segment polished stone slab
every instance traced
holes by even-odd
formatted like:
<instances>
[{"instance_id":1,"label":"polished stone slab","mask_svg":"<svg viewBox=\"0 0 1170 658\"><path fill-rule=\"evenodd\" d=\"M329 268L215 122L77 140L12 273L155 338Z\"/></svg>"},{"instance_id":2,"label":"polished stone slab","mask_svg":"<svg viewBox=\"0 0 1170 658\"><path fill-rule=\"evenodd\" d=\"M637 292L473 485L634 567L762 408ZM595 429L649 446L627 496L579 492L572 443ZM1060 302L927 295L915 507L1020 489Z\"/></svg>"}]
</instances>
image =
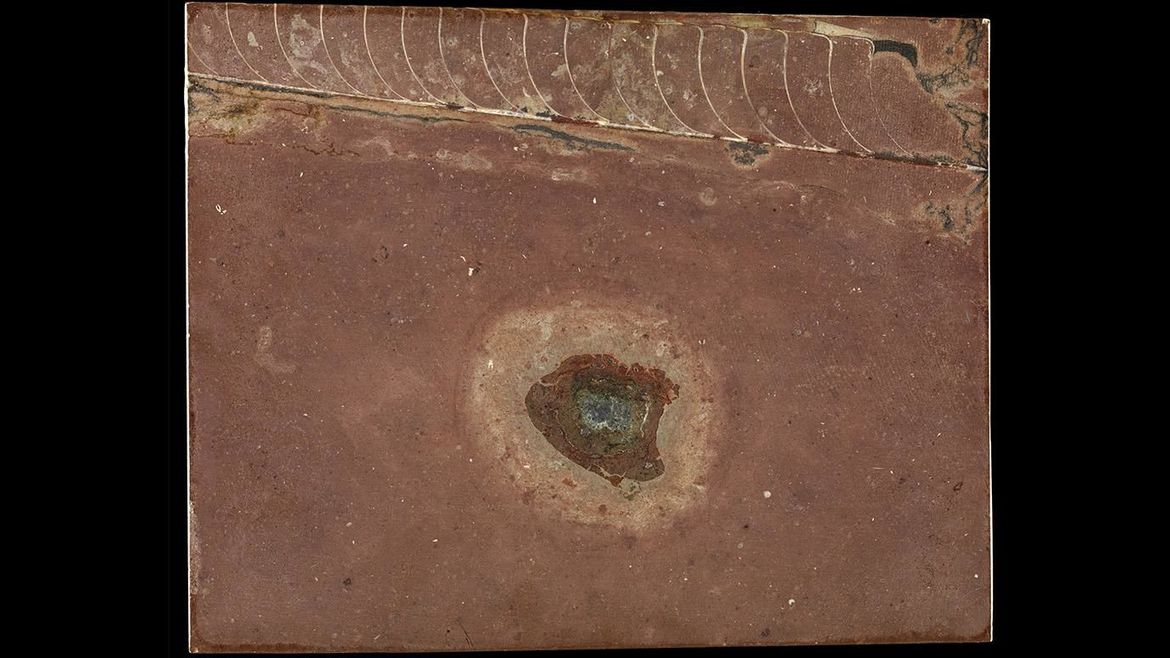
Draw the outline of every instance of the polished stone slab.
<instances>
[{"instance_id":1,"label":"polished stone slab","mask_svg":"<svg viewBox=\"0 0 1170 658\"><path fill-rule=\"evenodd\" d=\"M188 6L191 646L200 651L380 651L679 646L988 640L991 620L988 386L987 23L975 20L567 12L192 3Z\"/></svg>"}]
</instances>

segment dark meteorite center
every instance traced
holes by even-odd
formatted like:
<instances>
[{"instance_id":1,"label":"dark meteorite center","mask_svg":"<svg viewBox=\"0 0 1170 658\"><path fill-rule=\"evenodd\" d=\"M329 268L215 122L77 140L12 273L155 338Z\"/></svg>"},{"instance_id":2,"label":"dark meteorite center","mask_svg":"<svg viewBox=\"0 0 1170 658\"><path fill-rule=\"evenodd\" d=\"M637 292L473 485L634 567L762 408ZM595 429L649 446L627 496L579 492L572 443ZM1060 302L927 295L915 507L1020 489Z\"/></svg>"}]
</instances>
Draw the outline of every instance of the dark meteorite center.
<instances>
[{"instance_id":1,"label":"dark meteorite center","mask_svg":"<svg viewBox=\"0 0 1170 658\"><path fill-rule=\"evenodd\" d=\"M666 471L656 444L658 424L665 407L678 395L678 386L670 381L663 371L635 364L627 366L611 355L577 355L565 359L555 371L543 377L531 387L526 398L526 406L533 424L557 450L576 463L618 486L625 479L647 481L658 477Z\"/></svg>"}]
</instances>

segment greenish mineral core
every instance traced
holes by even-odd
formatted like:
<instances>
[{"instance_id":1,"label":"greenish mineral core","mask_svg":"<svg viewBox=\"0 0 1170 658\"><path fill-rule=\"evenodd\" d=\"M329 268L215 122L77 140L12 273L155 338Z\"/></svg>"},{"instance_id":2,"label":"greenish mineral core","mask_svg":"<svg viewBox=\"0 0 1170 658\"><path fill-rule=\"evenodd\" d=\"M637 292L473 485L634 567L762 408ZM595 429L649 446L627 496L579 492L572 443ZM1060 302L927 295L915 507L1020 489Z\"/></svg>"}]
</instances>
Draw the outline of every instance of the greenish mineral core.
<instances>
[{"instance_id":1,"label":"greenish mineral core","mask_svg":"<svg viewBox=\"0 0 1170 658\"><path fill-rule=\"evenodd\" d=\"M625 452L635 444L640 437L640 431L649 409L649 402L640 398L638 390L631 384L622 385L602 380L594 380L579 387L574 391L573 398L578 417L578 438L569 437L570 442L579 448L593 454L609 455Z\"/></svg>"}]
</instances>

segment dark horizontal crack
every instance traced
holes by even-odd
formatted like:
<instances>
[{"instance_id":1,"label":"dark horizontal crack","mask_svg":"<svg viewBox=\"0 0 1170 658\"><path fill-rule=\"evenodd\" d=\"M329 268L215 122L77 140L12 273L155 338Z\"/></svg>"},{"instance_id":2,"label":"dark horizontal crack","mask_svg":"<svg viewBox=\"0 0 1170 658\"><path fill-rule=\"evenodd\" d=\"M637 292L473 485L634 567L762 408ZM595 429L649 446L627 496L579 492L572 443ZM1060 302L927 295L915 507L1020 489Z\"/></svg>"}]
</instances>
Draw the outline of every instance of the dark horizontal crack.
<instances>
[{"instance_id":1,"label":"dark horizontal crack","mask_svg":"<svg viewBox=\"0 0 1170 658\"><path fill-rule=\"evenodd\" d=\"M616 150L633 151L634 149L628 146L616 143L579 137L563 131L539 125L523 124L512 128L517 132L531 134L541 134L564 142L572 148L582 149L587 147L610 150Z\"/></svg>"},{"instance_id":2,"label":"dark horizontal crack","mask_svg":"<svg viewBox=\"0 0 1170 658\"><path fill-rule=\"evenodd\" d=\"M199 79L212 80L218 83L266 92L286 94L297 94L330 101L330 107L382 117L419 121L425 123L433 123L447 121L466 123L466 119L447 117L437 117L380 111L336 102L341 98L358 98L374 102L399 103L393 99L358 96L347 94L260 83L200 73L189 73L191 89L211 93L213 89L198 82ZM768 145L783 149L897 162L918 165L968 169L987 172L986 164L973 164L954 160L940 159L936 160L921 156L908 156L889 153L857 153L849 151L826 152L822 150L768 143ZM563 141L569 146L576 149L593 148L608 150L633 151L632 147L617 143L580 137L567 132L544 126L532 124L522 124L512 127L517 132L543 135ZM417 103L429 107L451 110L445 103ZM691 138L696 136L673 134L662 130L654 133ZM473 113L477 110L465 108L456 111L462 113ZM591 122L578 122L587 125L605 127ZM619 129L632 129L619 125L613 125ZM514 114L502 113L506 116L518 116ZM697 136L701 138L714 139L710 137ZM987 158L980 158L985 163Z\"/></svg>"}]
</instances>

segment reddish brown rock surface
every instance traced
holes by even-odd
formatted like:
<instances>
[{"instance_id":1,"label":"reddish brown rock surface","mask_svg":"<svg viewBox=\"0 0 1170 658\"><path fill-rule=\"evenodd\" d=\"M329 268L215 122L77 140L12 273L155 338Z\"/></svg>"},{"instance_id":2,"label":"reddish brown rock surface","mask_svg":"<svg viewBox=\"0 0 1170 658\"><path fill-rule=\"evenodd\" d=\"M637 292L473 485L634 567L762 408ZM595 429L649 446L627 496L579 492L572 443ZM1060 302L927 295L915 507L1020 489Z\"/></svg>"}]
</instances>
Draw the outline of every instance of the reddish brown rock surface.
<instances>
[{"instance_id":1,"label":"reddish brown rock surface","mask_svg":"<svg viewBox=\"0 0 1170 658\"><path fill-rule=\"evenodd\" d=\"M987 263L987 24L960 20L572 13L192 3L188 8L191 565L191 645L200 650L414 650L986 640L990 633ZM533 385L575 355L610 355L661 372L679 392L661 412L654 443L665 470L614 486L546 441L524 402Z\"/></svg>"}]
</instances>

